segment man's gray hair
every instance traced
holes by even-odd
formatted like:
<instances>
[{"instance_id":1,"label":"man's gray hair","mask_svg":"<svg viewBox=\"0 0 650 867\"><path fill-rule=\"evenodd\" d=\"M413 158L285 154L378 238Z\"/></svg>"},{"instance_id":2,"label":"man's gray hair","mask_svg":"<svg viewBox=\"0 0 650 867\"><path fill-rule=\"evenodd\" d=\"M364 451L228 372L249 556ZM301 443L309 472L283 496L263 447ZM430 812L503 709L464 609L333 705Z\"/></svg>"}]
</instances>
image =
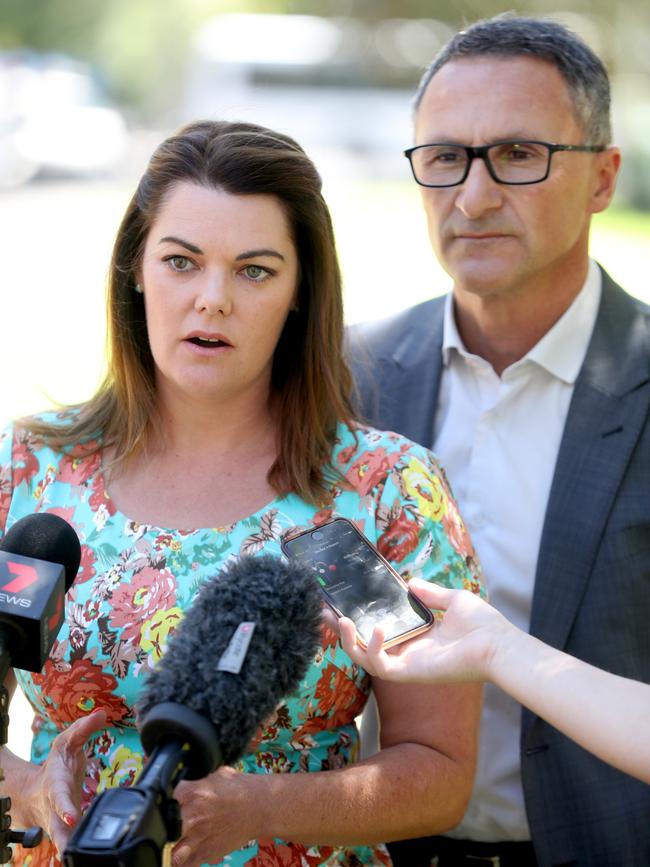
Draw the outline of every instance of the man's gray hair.
<instances>
[{"instance_id":1,"label":"man's gray hair","mask_svg":"<svg viewBox=\"0 0 650 867\"><path fill-rule=\"evenodd\" d=\"M583 129L588 144L607 146L611 141L610 102L609 78L603 62L579 36L558 22L547 19L515 16L509 12L494 17L478 21L465 30L458 33L441 49L424 74L414 99L414 111L416 115L428 84L441 67L453 60L489 55L502 58L527 56L547 61L555 66L566 81L578 121Z\"/></svg>"}]
</instances>

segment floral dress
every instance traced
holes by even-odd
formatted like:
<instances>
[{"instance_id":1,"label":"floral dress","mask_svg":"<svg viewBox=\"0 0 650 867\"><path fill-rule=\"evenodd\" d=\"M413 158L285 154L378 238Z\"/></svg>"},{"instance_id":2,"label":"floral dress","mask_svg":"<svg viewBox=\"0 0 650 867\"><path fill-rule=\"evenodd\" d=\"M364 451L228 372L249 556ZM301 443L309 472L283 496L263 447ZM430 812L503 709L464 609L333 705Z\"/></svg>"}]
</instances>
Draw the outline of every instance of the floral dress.
<instances>
[{"instance_id":1,"label":"floral dress","mask_svg":"<svg viewBox=\"0 0 650 867\"><path fill-rule=\"evenodd\" d=\"M42 511L57 514L72 524L81 541L82 558L79 573L66 598L66 620L41 673L15 672L35 714L32 761L43 762L55 735L79 717L101 706L108 713L108 727L87 742L87 770L82 799L82 809L104 788L132 783L143 767L143 752L134 722L134 707L145 675L163 655L167 643L202 583L218 573L226 561L244 554L281 554L280 541L285 534L341 516L352 520L406 580L415 575L449 586L482 592L482 576L469 539L443 473L431 453L396 434L340 424L332 459L341 477L332 482L327 501L318 509L292 494L276 498L254 514L225 527L178 530L139 524L120 512L106 489L99 452L91 456L74 449L55 451L23 430L9 427L0 436L0 531L27 514ZM358 735L355 720L367 701L371 685L369 675L350 660L333 633L324 628L322 645L295 695L287 697L261 729L237 767L245 773L296 773L340 768L358 757ZM223 863L236 867L391 864L385 847L376 845L346 847L308 846L275 839L257 839L229 855ZM37 850L15 850L13 864L59 865L54 847L47 839Z\"/></svg>"}]
</instances>

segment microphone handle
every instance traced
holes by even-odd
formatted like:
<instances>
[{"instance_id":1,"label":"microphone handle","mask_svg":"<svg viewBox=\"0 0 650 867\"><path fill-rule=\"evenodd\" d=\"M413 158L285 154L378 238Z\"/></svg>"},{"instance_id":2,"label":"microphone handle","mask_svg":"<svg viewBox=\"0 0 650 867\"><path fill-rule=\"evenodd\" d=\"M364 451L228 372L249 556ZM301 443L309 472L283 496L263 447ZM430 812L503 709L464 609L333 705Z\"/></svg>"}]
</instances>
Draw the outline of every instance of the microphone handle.
<instances>
[{"instance_id":1,"label":"microphone handle","mask_svg":"<svg viewBox=\"0 0 650 867\"><path fill-rule=\"evenodd\" d=\"M161 703L150 712L143 724L141 733L143 744L151 757L132 786L105 790L95 800L73 833L64 853L64 865L71 867L160 867L165 852L169 852L168 844L180 838L182 829L179 804L172 796L173 788L184 778L197 779L208 774L220 764L221 753L213 724L190 709L173 703Z\"/></svg>"},{"instance_id":2,"label":"microphone handle","mask_svg":"<svg viewBox=\"0 0 650 867\"><path fill-rule=\"evenodd\" d=\"M179 740L170 740L155 748L147 763L138 777L134 785L139 788L145 790L151 789L169 795L186 774L190 755L191 746L187 741Z\"/></svg>"},{"instance_id":3,"label":"microphone handle","mask_svg":"<svg viewBox=\"0 0 650 867\"><path fill-rule=\"evenodd\" d=\"M180 741L169 741L155 749L146 767L132 786L104 790L92 804L89 810L75 830L64 852L64 865L70 867L161 867L165 853L170 851L169 845L180 838L182 829L179 804L171 795L173 788L183 777L187 769L188 743Z\"/></svg>"}]
</instances>

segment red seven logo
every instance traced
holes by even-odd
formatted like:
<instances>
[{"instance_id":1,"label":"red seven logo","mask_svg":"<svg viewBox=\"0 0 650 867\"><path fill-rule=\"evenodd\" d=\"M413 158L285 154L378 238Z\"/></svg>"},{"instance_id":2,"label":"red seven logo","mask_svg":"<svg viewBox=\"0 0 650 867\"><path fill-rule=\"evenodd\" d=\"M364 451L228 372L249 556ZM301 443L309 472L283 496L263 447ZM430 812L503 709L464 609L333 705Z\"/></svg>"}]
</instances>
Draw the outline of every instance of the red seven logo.
<instances>
[{"instance_id":1,"label":"red seven logo","mask_svg":"<svg viewBox=\"0 0 650 867\"><path fill-rule=\"evenodd\" d=\"M48 620L48 629L50 633L52 632L59 626L63 609L63 598L59 596L56 603L56 609Z\"/></svg>"},{"instance_id":2,"label":"red seven logo","mask_svg":"<svg viewBox=\"0 0 650 867\"><path fill-rule=\"evenodd\" d=\"M7 592L14 593L21 592L32 584L38 581L38 573L31 565L7 561L8 571L16 577L0 589Z\"/></svg>"}]
</instances>

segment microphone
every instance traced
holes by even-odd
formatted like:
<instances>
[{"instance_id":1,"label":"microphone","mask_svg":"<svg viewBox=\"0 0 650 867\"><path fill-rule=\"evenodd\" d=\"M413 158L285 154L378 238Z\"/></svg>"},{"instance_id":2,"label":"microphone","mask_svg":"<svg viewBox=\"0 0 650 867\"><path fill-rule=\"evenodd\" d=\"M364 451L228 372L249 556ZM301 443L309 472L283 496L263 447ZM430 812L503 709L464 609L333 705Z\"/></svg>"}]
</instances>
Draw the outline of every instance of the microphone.
<instances>
[{"instance_id":1,"label":"microphone","mask_svg":"<svg viewBox=\"0 0 650 867\"><path fill-rule=\"evenodd\" d=\"M106 790L96 799L73 834L63 855L66 867L116 866L159 867L165 844L182 836L179 805L170 795L181 779L200 779L224 764L233 764L243 755L260 725L272 714L281 699L296 690L320 644L322 597L311 570L293 561L286 562L267 555L258 557L246 556L234 561L215 578L204 585L168 645L165 654L148 677L138 705L142 742L150 760L132 787Z\"/></svg>"},{"instance_id":2,"label":"microphone","mask_svg":"<svg viewBox=\"0 0 650 867\"><path fill-rule=\"evenodd\" d=\"M46 513L34 513L18 520L5 535L0 544L0 655L8 654L14 667L40 673L64 619L64 596L76 577L81 558L80 544L76 533L69 523L57 515Z\"/></svg>"},{"instance_id":3,"label":"microphone","mask_svg":"<svg viewBox=\"0 0 650 867\"><path fill-rule=\"evenodd\" d=\"M64 596L76 577L81 557L81 548L76 532L64 519L53 514L35 513L24 517L15 523L0 542L0 747L7 743L9 718L7 692L3 684L9 665L33 672L41 672L64 618ZM12 831L10 814L11 802L7 796L0 799L0 859L4 864L10 857L9 844L19 842L26 848L36 847L42 839L42 829L36 826L23 831ZM0 767L0 783L4 775Z\"/></svg>"}]
</instances>

